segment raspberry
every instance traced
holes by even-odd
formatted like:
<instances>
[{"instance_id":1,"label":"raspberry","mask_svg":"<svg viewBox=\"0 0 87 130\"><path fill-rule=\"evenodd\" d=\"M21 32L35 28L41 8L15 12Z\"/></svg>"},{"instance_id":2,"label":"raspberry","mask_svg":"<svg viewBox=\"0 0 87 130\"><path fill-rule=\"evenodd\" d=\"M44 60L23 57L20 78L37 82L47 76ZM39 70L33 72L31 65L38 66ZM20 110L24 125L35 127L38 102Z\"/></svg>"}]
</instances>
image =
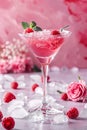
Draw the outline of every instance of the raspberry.
<instances>
[{"instance_id":1,"label":"raspberry","mask_svg":"<svg viewBox=\"0 0 87 130\"><path fill-rule=\"evenodd\" d=\"M13 89L17 89L18 87L18 83L16 82L12 82L11 85L12 90Z\"/></svg>"},{"instance_id":2,"label":"raspberry","mask_svg":"<svg viewBox=\"0 0 87 130\"><path fill-rule=\"evenodd\" d=\"M39 85L35 83L35 84L32 85L32 91L34 92L37 87L39 87Z\"/></svg>"},{"instance_id":3,"label":"raspberry","mask_svg":"<svg viewBox=\"0 0 87 130\"><path fill-rule=\"evenodd\" d=\"M3 101L6 103L8 103L14 99L16 99L15 95L14 94L10 92L6 92L3 97Z\"/></svg>"},{"instance_id":4,"label":"raspberry","mask_svg":"<svg viewBox=\"0 0 87 130\"><path fill-rule=\"evenodd\" d=\"M9 130L13 129L15 125L15 121L14 120L12 117L5 117L2 121L2 125L5 129Z\"/></svg>"},{"instance_id":5,"label":"raspberry","mask_svg":"<svg viewBox=\"0 0 87 130\"><path fill-rule=\"evenodd\" d=\"M78 117L79 116L79 112L77 108L74 107L72 108L68 111L66 112L68 113L66 113L69 118L74 119Z\"/></svg>"},{"instance_id":6,"label":"raspberry","mask_svg":"<svg viewBox=\"0 0 87 130\"><path fill-rule=\"evenodd\" d=\"M66 101L68 98L67 93L63 93L61 96L61 99Z\"/></svg>"},{"instance_id":7,"label":"raspberry","mask_svg":"<svg viewBox=\"0 0 87 130\"><path fill-rule=\"evenodd\" d=\"M60 32L56 30L54 30L50 33L53 35L57 35L61 33Z\"/></svg>"},{"instance_id":8,"label":"raspberry","mask_svg":"<svg viewBox=\"0 0 87 130\"><path fill-rule=\"evenodd\" d=\"M0 110L0 121L1 121L3 117L3 114Z\"/></svg>"},{"instance_id":9,"label":"raspberry","mask_svg":"<svg viewBox=\"0 0 87 130\"><path fill-rule=\"evenodd\" d=\"M28 29L24 29L26 30L23 32L28 33L34 32L32 28L26 28Z\"/></svg>"}]
</instances>

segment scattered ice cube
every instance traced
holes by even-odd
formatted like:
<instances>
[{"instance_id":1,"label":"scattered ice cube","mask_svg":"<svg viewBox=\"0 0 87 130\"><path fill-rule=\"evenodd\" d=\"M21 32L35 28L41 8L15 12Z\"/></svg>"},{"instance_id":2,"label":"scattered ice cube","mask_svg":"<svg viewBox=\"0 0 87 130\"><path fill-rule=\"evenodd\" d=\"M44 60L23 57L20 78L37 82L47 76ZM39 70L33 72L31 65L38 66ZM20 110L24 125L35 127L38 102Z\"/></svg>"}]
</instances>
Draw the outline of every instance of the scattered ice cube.
<instances>
[{"instance_id":1,"label":"scattered ice cube","mask_svg":"<svg viewBox=\"0 0 87 130\"><path fill-rule=\"evenodd\" d=\"M48 103L52 103L56 101L56 99L49 95L47 95L46 98L46 102Z\"/></svg>"},{"instance_id":2,"label":"scattered ice cube","mask_svg":"<svg viewBox=\"0 0 87 130\"><path fill-rule=\"evenodd\" d=\"M42 100L38 99L32 99L32 100L28 102L28 111L31 112L41 107L42 105Z\"/></svg>"},{"instance_id":3,"label":"scattered ice cube","mask_svg":"<svg viewBox=\"0 0 87 130\"><path fill-rule=\"evenodd\" d=\"M60 91L61 92L66 92L67 90L68 84L64 82L60 81L61 82L56 82L56 89Z\"/></svg>"},{"instance_id":4,"label":"scattered ice cube","mask_svg":"<svg viewBox=\"0 0 87 130\"><path fill-rule=\"evenodd\" d=\"M2 85L0 83L0 92L4 92L6 90L4 90Z\"/></svg>"},{"instance_id":5,"label":"scattered ice cube","mask_svg":"<svg viewBox=\"0 0 87 130\"><path fill-rule=\"evenodd\" d=\"M66 115L62 114L58 114L58 115L54 117L53 122L55 124L68 123L68 117Z\"/></svg>"},{"instance_id":6,"label":"scattered ice cube","mask_svg":"<svg viewBox=\"0 0 87 130\"><path fill-rule=\"evenodd\" d=\"M39 83L41 83L41 76L37 74L33 74L31 76L30 74L30 78L32 79L32 81Z\"/></svg>"},{"instance_id":7,"label":"scattered ice cube","mask_svg":"<svg viewBox=\"0 0 87 130\"><path fill-rule=\"evenodd\" d=\"M49 108L51 109L46 111L46 112L48 115L53 114L60 114L58 113L62 114L64 112L59 110L58 110L54 108Z\"/></svg>"},{"instance_id":8,"label":"scattered ice cube","mask_svg":"<svg viewBox=\"0 0 87 130\"><path fill-rule=\"evenodd\" d=\"M20 81L24 81L25 79L24 75L17 77L17 79L15 80Z\"/></svg>"},{"instance_id":9,"label":"scattered ice cube","mask_svg":"<svg viewBox=\"0 0 87 130\"><path fill-rule=\"evenodd\" d=\"M44 116L41 111L35 111L31 117L30 115L30 121L35 122L39 122L44 120Z\"/></svg>"},{"instance_id":10,"label":"scattered ice cube","mask_svg":"<svg viewBox=\"0 0 87 130\"><path fill-rule=\"evenodd\" d=\"M55 102L51 102L51 106L55 108L55 109L62 110L64 109L64 106Z\"/></svg>"},{"instance_id":11,"label":"scattered ice cube","mask_svg":"<svg viewBox=\"0 0 87 130\"><path fill-rule=\"evenodd\" d=\"M8 82L13 82L15 79L11 76L7 74L4 75L5 80L10 81Z\"/></svg>"},{"instance_id":12,"label":"scattered ice cube","mask_svg":"<svg viewBox=\"0 0 87 130\"><path fill-rule=\"evenodd\" d=\"M50 87L55 87L56 83L57 82L49 82L48 85Z\"/></svg>"},{"instance_id":13,"label":"scattered ice cube","mask_svg":"<svg viewBox=\"0 0 87 130\"><path fill-rule=\"evenodd\" d=\"M15 106L19 106L17 105L24 106L24 101L19 100L15 99L17 100L12 100L10 103L10 105Z\"/></svg>"},{"instance_id":14,"label":"scattered ice cube","mask_svg":"<svg viewBox=\"0 0 87 130\"><path fill-rule=\"evenodd\" d=\"M30 114L22 107L17 107L19 108L15 108L10 114L11 117L12 115L12 117L21 119L26 117Z\"/></svg>"},{"instance_id":15,"label":"scattered ice cube","mask_svg":"<svg viewBox=\"0 0 87 130\"><path fill-rule=\"evenodd\" d=\"M19 100L12 100L9 105L8 109L8 113L11 113L14 109L23 107L24 106L24 102Z\"/></svg>"},{"instance_id":16,"label":"scattered ice cube","mask_svg":"<svg viewBox=\"0 0 87 130\"><path fill-rule=\"evenodd\" d=\"M26 85L25 82L21 81L18 81L19 86L17 87L20 88L25 88Z\"/></svg>"},{"instance_id":17,"label":"scattered ice cube","mask_svg":"<svg viewBox=\"0 0 87 130\"><path fill-rule=\"evenodd\" d=\"M0 98L0 107L2 104L2 102Z\"/></svg>"},{"instance_id":18,"label":"scattered ice cube","mask_svg":"<svg viewBox=\"0 0 87 130\"><path fill-rule=\"evenodd\" d=\"M43 89L41 87L38 87L35 89L35 93L38 94L43 95Z\"/></svg>"},{"instance_id":19,"label":"scattered ice cube","mask_svg":"<svg viewBox=\"0 0 87 130\"><path fill-rule=\"evenodd\" d=\"M28 98L25 94L21 92L22 93L18 93L16 97L18 101L19 100L22 101L27 102Z\"/></svg>"},{"instance_id":20,"label":"scattered ice cube","mask_svg":"<svg viewBox=\"0 0 87 130\"><path fill-rule=\"evenodd\" d=\"M3 80L4 78L2 74L0 74L0 84L3 84Z\"/></svg>"}]
</instances>

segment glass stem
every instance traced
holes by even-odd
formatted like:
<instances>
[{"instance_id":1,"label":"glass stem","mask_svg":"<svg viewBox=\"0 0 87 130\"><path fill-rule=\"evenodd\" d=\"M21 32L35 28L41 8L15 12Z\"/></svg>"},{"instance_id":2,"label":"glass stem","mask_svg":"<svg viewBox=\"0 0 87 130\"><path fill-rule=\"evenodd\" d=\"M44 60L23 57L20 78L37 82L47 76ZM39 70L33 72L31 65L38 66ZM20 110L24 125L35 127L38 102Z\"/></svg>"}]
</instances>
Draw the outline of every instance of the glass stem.
<instances>
[{"instance_id":1,"label":"glass stem","mask_svg":"<svg viewBox=\"0 0 87 130\"><path fill-rule=\"evenodd\" d=\"M46 100L47 90L47 82L48 70L48 65L42 65L42 72L43 84L43 104L46 104Z\"/></svg>"}]
</instances>

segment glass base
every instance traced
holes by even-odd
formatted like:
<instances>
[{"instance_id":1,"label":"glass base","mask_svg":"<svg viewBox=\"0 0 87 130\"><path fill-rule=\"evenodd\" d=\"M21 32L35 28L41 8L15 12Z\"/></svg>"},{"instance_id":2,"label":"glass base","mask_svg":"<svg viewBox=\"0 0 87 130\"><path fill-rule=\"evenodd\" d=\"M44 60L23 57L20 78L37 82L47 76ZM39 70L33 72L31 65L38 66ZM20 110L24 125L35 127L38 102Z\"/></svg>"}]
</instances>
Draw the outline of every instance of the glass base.
<instances>
[{"instance_id":1,"label":"glass base","mask_svg":"<svg viewBox=\"0 0 87 130\"><path fill-rule=\"evenodd\" d=\"M64 106L61 105L57 103L56 102L54 98L50 96L48 96L46 97L47 101L46 103L41 102L43 101L43 98L42 97L38 99L33 99L30 101L29 101L28 105L29 119L31 122L36 122L40 123L40 122L48 124L49 122L49 124L53 122L54 122L54 120L55 116L60 115L64 115L63 110Z\"/></svg>"}]
</instances>

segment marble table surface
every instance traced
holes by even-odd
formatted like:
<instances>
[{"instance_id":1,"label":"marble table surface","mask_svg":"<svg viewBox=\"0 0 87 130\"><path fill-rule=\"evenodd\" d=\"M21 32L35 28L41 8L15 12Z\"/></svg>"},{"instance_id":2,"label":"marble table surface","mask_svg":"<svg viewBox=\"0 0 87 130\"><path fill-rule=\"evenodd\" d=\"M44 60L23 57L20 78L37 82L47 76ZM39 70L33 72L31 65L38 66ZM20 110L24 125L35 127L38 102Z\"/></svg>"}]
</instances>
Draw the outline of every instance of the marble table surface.
<instances>
[{"instance_id":1,"label":"marble table surface","mask_svg":"<svg viewBox=\"0 0 87 130\"><path fill-rule=\"evenodd\" d=\"M59 95L56 91L57 87L56 89L55 87L53 91L48 89L49 90L49 94L54 96L59 104L64 105L65 108L68 109L71 107L75 107L76 106L79 110L80 113L78 118L76 119L69 119L69 122L67 123L54 125L52 124L33 123L30 123L26 118L22 119L15 119L16 124L14 130L76 130L74 129L79 130L87 130L87 109L84 109L84 105L87 103L76 102L68 101L63 101L61 100ZM53 71L49 72L50 78L52 82L55 81L60 81L68 84L69 83L73 81L77 81L78 79L78 75L87 82L87 69L79 70L74 72L74 71L63 69L65 70L57 71ZM12 90L9 86L9 83L5 82L4 83L4 87L5 91L11 91L15 93L17 95L19 93L24 92L27 96L28 94L30 98L32 94L31 87L31 85L36 82L38 82L37 78L36 81L32 80L31 78L32 74L33 76L36 75L36 76L39 75L40 77L41 73L31 73L27 74L23 73L25 74L9 74L10 77L11 75L14 79L19 80L17 79L21 76L24 76L25 87L21 89L16 90ZM5 113L8 106L6 105L3 106L4 112ZM4 129L1 124L0 122L0 130L4 130ZM3 93L0 93L0 97L2 98ZM6 76L5 78L2 80L6 80ZM4 76L6 75L1 75ZM6 85L7 83L7 87Z\"/></svg>"}]
</instances>

